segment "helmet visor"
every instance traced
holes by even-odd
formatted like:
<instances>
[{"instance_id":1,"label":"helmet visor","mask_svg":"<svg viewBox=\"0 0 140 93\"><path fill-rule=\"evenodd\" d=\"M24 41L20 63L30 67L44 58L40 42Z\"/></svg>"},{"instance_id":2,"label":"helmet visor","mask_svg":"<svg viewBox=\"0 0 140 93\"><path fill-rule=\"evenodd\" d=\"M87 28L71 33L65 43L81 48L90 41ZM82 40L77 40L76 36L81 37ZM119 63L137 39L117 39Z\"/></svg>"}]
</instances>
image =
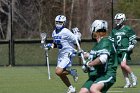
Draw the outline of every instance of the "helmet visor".
<instances>
[{"instance_id":1,"label":"helmet visor","mask_svg":"<svg viewBox=\"0 0 140 93\"><path fill-rule=\"evenodd\" d=\"M64 25L64 22L59 21L55 21L55 25L57 29L61 29Z\"/></svg>"},{"instance_id":2,"label":"helmet visor","mask_svg":"<svg viewBox=\"0 0 140 93\"><path fill-rule=\"evenodd\" d=\"M115 19L114 21L116 25L120 25L121 23L121 19Z\"/></svg>"},{"instance_id":3,"label":"helmet visor","mask_svg":"<svg viewBox=\"0 0 140 93\"><path fill-rule=\"evenodd\" d=\"M64 22L58 21L56 21L55 24L58 25L64 25Z\"/></svg>"}]
</instances>

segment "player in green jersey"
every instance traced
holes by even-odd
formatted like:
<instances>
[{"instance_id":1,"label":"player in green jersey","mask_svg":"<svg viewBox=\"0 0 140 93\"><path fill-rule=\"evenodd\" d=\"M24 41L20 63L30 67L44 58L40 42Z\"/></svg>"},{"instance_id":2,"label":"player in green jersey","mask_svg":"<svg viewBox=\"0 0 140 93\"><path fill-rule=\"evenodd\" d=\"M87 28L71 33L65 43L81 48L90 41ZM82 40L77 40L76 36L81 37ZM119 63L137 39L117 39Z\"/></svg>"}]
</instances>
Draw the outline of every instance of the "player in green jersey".
<instances>
[{"instance_id":1,"label":"player in green jersey","mask_svg":"<svg viewBox=\"0 0 140 93\"><path fill-rule=\"evenodd\" d=\"M92 24L92 30L91 28L92 37L96 39L97 41L97 42L90 52L91 53L84 53L84 57L87 58L86 61L85 68L83 68L84 72L87 72L89 77L88 79L81 88L79 93L106 93L109 88L115 83L116 79L116 72L118 64L118 61L115 61L115 52L112 43L108 38L107 35L108 23L106 21L102 20L95 20Z\"/></svg>"},{"instance_id":2,"label":"player in green jersey","mask_svg":"<svg viewBox=\"0 0 140 93\"><path fill-rule=\"evenodd\" d=\"M115 48L116 48L118 57L121 67L126 83L124 87L125 88L131 87L132 86L136 86L137 82L137 78L132 71L132 69L127 64L128 61L131 60L130 55L132 52L132 50L137 41L136 40L136 35L134 31L133 32L132 28L126 25L125 26L125 21L126 19L125 14L121 13L117 13L114 18L116 26L112 31L110 34L109 38L112 42L113 41ZM132 84L130 83L129 74L132 80Z\"/></svg>"}]
</instances>

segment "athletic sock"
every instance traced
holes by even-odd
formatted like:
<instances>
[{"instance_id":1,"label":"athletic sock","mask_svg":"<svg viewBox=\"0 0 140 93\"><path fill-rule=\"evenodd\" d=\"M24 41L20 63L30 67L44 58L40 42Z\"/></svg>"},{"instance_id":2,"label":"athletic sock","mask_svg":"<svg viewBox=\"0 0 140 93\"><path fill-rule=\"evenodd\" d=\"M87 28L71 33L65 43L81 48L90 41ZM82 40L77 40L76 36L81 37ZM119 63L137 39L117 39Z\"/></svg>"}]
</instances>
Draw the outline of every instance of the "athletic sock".
<instances>
[{"instance_id":1,"label":"athletic sock","mask_svg":"<svg viewBox=\"0 0 140 93\"><path fill-rule=\"evenodd\" d=\"M74 88L71 84L69 87L70 89L73 88Z\"/></svg>"},{"instance_id":2,"label":"athletic sock","mask_svg":"<svg viewBox=\"0 0 140 93\"><path fill-rule=\"evenodd\" d=\"M126 84L130 84L130 81L128 77L125 77L126 83Z\"/></svg>"},{"instance_id":3,"label":"athletic sock","mask_svg":"<svg viewBox=\"0 0 140 93\"><path fill-rule=\"evenodd\" d=\"M130 74L131 79L132 78L135 78L136 77L133 73L132 71Z\"/></svg>"}]
</instances>

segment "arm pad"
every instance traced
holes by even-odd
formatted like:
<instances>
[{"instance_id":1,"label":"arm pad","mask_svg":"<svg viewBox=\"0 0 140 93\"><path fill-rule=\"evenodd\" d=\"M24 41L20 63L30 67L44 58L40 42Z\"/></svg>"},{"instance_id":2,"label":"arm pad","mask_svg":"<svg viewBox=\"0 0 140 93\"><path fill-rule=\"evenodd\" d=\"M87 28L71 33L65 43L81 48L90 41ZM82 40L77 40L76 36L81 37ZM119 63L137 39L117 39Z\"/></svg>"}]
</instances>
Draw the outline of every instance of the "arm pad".
<instances>
[{"instance_id":1,"label":"arm pad","mask_svg":"<svg viewBox=\"0 0 140 93\"><path fill-rule=\"evenodd\" d=\"M99 58L102 64L105 64L108 58L108 55L107 54L103 54L99 56Z\"/></svg>"}]
</instances>

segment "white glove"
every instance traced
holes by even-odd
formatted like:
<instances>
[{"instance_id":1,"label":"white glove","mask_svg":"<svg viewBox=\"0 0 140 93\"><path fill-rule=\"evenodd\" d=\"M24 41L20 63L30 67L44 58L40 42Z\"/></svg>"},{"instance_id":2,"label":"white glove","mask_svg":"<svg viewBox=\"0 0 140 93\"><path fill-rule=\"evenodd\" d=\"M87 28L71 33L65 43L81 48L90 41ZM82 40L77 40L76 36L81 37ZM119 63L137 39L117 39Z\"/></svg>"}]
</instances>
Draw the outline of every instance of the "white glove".
<instances>
[{"instance_id":1,"label":"white glove","mask_svg":"<svg viewBox=\"0 0 140 93\"><path fill-rule=\"evenodd\" d=\"M91 67L89 65L90 61L89 60L86 64L87 67Z\"/></svg>"},{"instance_id":2,"label":"white glove","mask_svg":"<svg viewBox=\"0 0 140 93\"><path fill-rule=\"evenodd\" d=\"M45 40L41 40L41 43L45 43Z\"/></svg>"},{"instance_id":3,"label":"white glove","mask_svg":"<svg viewBox=\"0 0 140 93\"><path fill-rule=\"evenodd\" d=\"M98 53L94 50L91 50L90 53L92 55L96 55Z\"/></svg>"},{"instance_id":4,"label":"white glove","mask_svg":"<svg viewBox=\"0 0 140 93\"><path fill-rule=\"evenodd\" d=\"M126 50L131 51L134 47L134 45L129 45L128 49Z\"/></svg>"},{"instance_id":5,"label":"white glove","mask_svg":"<svg viewBox=\"0 0 140 93\"><path fill-rule=\"evenodd\" d=\"M90 61L89 60L86 64L86 65L89 69L93 71L94 70L96 69L92 66L89 66Z\"/></svg>"},{"instance_id":6,"label":"white glove","mask_svg":"<svg viewBox=\"0 0 140 93\"><path fill-rule=\"evenodd\" d=\"M88 68L84 65L82 67L83 72L86 73L88 72Z\"/></svg>"}]
</instances>

